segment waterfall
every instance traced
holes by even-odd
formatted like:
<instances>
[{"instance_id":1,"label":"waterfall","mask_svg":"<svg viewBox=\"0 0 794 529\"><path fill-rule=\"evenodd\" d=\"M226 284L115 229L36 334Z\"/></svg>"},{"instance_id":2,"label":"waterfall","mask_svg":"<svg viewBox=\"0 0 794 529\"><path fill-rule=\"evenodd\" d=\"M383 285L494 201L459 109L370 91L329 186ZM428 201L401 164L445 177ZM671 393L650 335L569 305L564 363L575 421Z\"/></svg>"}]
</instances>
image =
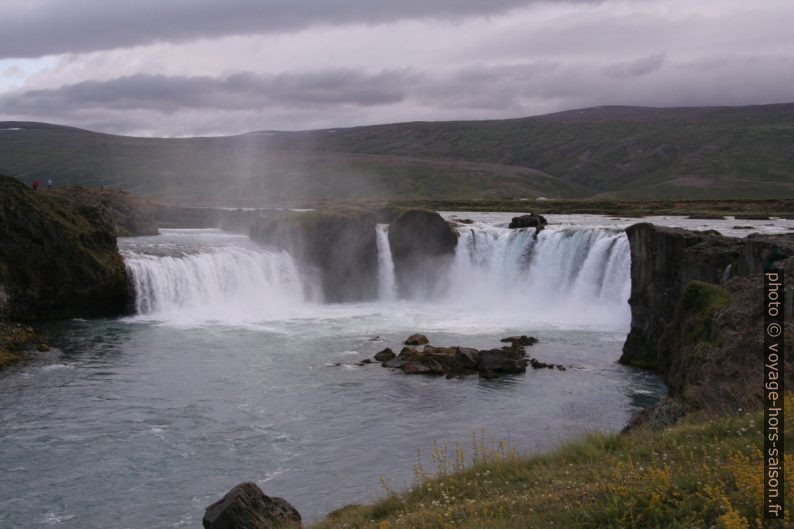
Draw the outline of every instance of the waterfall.
<instances>
[{"instance_id":1,"label":"waterfall","mask_svg":"<svg viewBox=\"0 0 794 529\"><path fill-rule=\"evenodd\" d=\"M453 258L438 260L437 266L443 268L438 284L427 286L425 277L418 273L414 277L423 288L407 289L416 293L416 299L398 289L388 236L388 225L378 224L376 230L378 302L415 301L445 305L447 309L469 309L485 314L505 313L526 315L526 320L624 327L631 321L628 300L630 292L630 256L628 239L622 230L596 227L548 227L537 234L533 228L516 230L478 223L459 228L458 243ZM166 315L170 319L216 320L278 317L287 313L302 316L308 300L316 301L316 281L311 278L313 271L298 267L289 254L260 247L243 238L217 234L172 233L166 244L152 241L128 242L122 250L136 294L136 306L138 315Z\"/></svg>"},{"instance_id":2,"label":"waterfall","mask_svg":"<svg viewBox=\"0 0 794 529\"><path fill-rule=\"evenodd\" d=\"M448 300L487 307L492 306L511 307L515 310L533 312L559 320L626 323L631 320L627 301L630 293L630 256L628 239L623 231L603 228L547 228L536 235L535 229L515 230L491 226L476 226L461 229L451 272Z\"/></svg>"},{"instance_id":3,"label":"waterfall","mask_svg":"<svg viewBox=\"0 0 794 529\"><path fill-rule=\"evenodd\" d=\"M248 312L273 312L301 304L304 299L304 287L297 268L289 254L239 246L221 246L192 253L177 255L156 255L127 250L123 253L136 295L137 314L174 313L199 313L210 317L214 315L219 317Z\"/></svg>"},{"instance_id":4,"label":"waterfall","mask_svg":"<svg viewBox=\"0 0 794 529\"><path fill-rule=\"evenodd\" d=\"M378 287L379 299L385 301L390 301L396 299L397 295L397 288L394 271L394 266L388 236L388 224L378 224L376 228L377 232L378 272Z\"/></svg>"}]
</instances>

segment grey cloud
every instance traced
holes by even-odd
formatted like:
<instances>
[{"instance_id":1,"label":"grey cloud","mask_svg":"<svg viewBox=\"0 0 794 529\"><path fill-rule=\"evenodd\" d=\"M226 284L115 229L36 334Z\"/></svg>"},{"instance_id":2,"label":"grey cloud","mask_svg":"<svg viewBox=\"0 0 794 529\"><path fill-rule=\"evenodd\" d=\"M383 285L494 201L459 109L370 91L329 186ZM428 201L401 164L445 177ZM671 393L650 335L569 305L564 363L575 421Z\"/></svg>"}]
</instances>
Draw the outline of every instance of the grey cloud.
<instances>
[{"instance_id":1,"label":"grey cloud","mask_svg":"<svg viewBox=\"0 0 794 529\"><path fill-rule=\"evenodd\" d=\"M100 108L134 110L149 110L166 113L187 109L250 110L278 106L302 106L347 105L366 106L391 104L404 100L406 83L415 75L408 71L384 71L372 74L354 70L335 69L301 74L289 73L271 76L242 72L223 78L203 76L173 76L138 74L106 81L86 81L53 89L43 89L11 92L0 97L0 107L7 114L50 113L56 115L64 108Z\"/></svg>"},{"instance_id":2,"label":"grey cloud","mask_svg":"<svg viewBox=\"0 0 794 529\"><path fill-rule=\"evenodd\" d=\"M759 104L794 100L794 58L787 55L727 55L710 62L710 68L696 68L696 63L664 61L665 67L655 75L637 75L652 68L654 61L630 61L620 71L635 74L618 78L603 75L604 68L614 64L587 59L451 69L406 69L369 72L361 70L331 70L264 76L245 72L223 77L170 77L158 75L138 75L106 81L89 81L47 90L18 90L0 96L0 118L58 122L102 131L151 135L228 134L260 129L295 129L326 128L412 120L508 118L599 105L685 106Z\"/></svg>"},{"instance_id":3,"label":"grey cloud","mask_svg":"<svg viewBox=\"0 0 794 529\"><path fill-rule=\"evenodd\" d=\"M162 42L180 42L202 38L216 38L221 36L295 31L318 25L332 25L358 23L377 24L406 19L431 18L454 19L495 14L543 0L228 0L139 0L135 2L100 0L42 0L34 3L27 0L9 0L0 5L0 58L38 57L45 55L103 50ZM589 2L594 0L566 0L570 2Z\"/></svg>"},{"instance_id":4,"label":"grey cloud","mask_svg":"<svg viewBox=\"0 0 794 529\"><path fill-rule=\"evenodd\" d=\"M666 59L666 53L659 53L639 58L633 61L615 63L605 66L602 71L605 76L617 79L624 79L633 77L637 77L649 74L661 69Z\"/></svg>"}]
</instances>

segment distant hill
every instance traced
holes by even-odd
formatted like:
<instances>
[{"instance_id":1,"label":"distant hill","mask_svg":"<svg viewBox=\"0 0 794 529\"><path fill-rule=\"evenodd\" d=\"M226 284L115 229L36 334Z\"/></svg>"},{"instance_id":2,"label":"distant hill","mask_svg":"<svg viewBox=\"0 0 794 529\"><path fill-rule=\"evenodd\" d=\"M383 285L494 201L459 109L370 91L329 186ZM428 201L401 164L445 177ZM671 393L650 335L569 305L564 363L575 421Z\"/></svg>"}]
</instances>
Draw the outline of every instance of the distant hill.
<instances>
[{"instance_id":1,"label":"distant hill","mask_svg":"<svg viewBox=\"0 0 794 529\"><path fill-rule=\"evenodd\" d=\"M25 180L53 178L57 184L72 183L118 187L140 193L211 203L257 204L296 199L329 198L406 198L445 199L545 197L558 198L680 199L685 198L794 198L794 103L740 107L695 107L687 108L597 107L518 119L481 121L417 122L298 132L263 131L225 137L173 139L125 137L48 124L21 122L0 122L0 172Z\"/></svg>"}]
</instances>

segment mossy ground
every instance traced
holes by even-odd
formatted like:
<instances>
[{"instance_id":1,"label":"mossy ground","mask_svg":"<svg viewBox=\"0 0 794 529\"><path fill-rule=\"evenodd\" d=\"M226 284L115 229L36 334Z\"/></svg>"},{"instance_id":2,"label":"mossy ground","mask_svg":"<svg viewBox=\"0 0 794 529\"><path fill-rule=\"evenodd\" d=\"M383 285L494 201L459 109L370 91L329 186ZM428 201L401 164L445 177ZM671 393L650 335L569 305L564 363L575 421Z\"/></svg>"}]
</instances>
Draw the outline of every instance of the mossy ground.
<instances>
[{"instance_id":1,"label":"mossy ground","mask_svg":"<svg viewBox=\"0 0 794 529\"><path fill-rule=\"evenodd\" d=\"M689 332L686 340L693 345L712 342L712 322L714 315L718 310L727 306L731 303L731 296L727 290L716 285L699 281L691 281L685 288L676 306L676 319L687 320Z\"/></svg>"},{"instance_id":2,"label":"mossy ground","mask_svg":"<svg viewBox=\"0 0 794 529\"><path fill-rule=\"evenodd\" d=\"M664 432L637 431L613 435L592 434L581 440L567 444L547 455L524 457L500 448L475 458L475 464L464 467L458 450L452 457L437 448L433 455L438 467L434 477L420 476L415 486L404 494L391 493L377 504L342 509L316 524L312 529L483 528L708 528L736 529L762 527L762 448L762 413L748 413L737 410L736 416L716 419L692 416ZM791 526L791 514L794 509L794 490L788 488L785 500L787 519L780 527ZM793 434L790 426L794 420L794 397L786 398L787 435ZM785 457L786 473L794 472L792 449L788 447Z\"/></svg>"},{"instance_id":3,"label":"mossy ground","mask_svg":"<svg viewBox=\"0 0 794 529\"><path fill-rule=\"evenodd\" d=\"M38 341L38 337L35 332L27 327L17 324L0 322L0 370L20 361L24 358L22 351L32 348Z\"/></svg>"}]
</instances>

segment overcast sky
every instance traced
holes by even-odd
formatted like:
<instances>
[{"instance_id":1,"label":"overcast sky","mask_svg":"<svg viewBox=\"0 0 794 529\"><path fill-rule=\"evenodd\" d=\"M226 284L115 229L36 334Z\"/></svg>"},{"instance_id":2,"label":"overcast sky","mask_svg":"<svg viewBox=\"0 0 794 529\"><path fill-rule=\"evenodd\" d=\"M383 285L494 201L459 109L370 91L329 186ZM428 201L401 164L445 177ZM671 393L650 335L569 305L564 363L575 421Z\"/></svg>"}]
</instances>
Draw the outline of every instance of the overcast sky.
<instances>
[{"instance_id":1,"label":"overcast sky","mask_svg":"<svg viewBox=\"0 0 794 529\"><path fill-rule=\"evenodd\" d=\"M67 124L106 132L150 136L217 135L265 129L295 130L414 120L469 119L517 117L590 106L615 104L656 106L735 105L794 101L794 3L790 0L610 0L599 1L471 0L4 0L0 1L0 120L31 120Z\"/></svg>"}]
</instances>

